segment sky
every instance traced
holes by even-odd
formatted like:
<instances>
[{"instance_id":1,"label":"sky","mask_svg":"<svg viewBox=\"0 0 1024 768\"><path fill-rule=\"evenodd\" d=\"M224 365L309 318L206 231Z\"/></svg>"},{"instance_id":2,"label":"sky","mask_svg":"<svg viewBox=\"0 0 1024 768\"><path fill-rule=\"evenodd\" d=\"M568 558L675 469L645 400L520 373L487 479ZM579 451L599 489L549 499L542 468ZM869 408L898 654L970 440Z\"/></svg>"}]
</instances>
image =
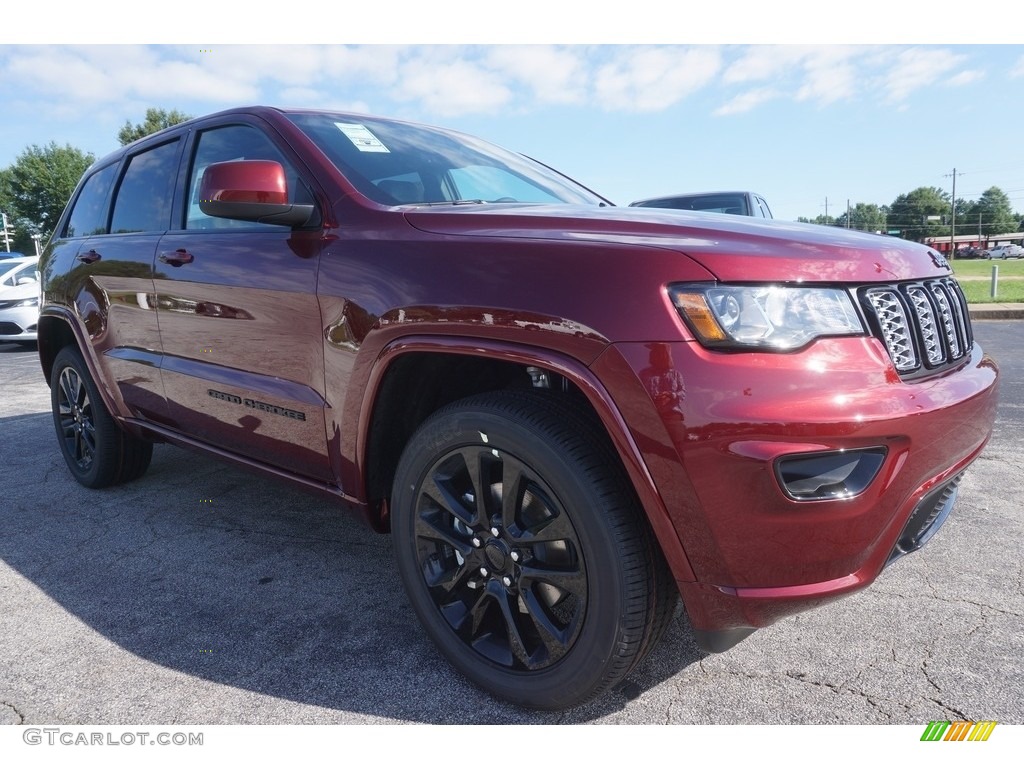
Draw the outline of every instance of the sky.
<instances>
[{"instance_id":1,"label":"sky","mask_svg":"<svg viewBox=\"0 0 1024 768\"><path fill-rule=\"evenodd\" d=\"M799 0L774 6L771 16L750 15L742 25L727 17L639 0L621 6L622 19L596 13L593 3L489 5L458 2L376 5L357 13L343 4L302 6L301 21L263 22L239 17L236 4L206 5L201 39L187 13L157 33L139 25L122 32L110 25L122 4L110 3L110 14L95 14L22 36L17 22L0 29L0 167L7 167L28 145L70 144L100 157L117 148L116 134L125 121L141 122L148 107L175 109L197 116L244 104L330 108L402 118L463 130L551 165L618 204L673 193L741 189L763 194L779 219L841 214L849 203L890 204L896 196L924 185L951 191L955 168L958 198L975 199L992 185L1004 189L1017 211L1024 211L1024 45L996 44L1005 30L1020 29L1020 11L998 11L984 0L951 26L939 2L928 27L917 9L900 18L884 3L868 0L852 11ZM759 6L729 5L738 16ZM792 24L812 13L817 26ZM660 8L676 8L668 19Z\"/></svg>"},{"instance_id":2,"label":"sky","mask_svg":"<svg viewBox=\"0 0 1024 768\"><path fill-rule=\"evenodd\" d=\"M126 121L141 122L148 107L175 109L197 116L244 104L344 109L430 123L469 132L549 164L619 204L671 193L745 189L764 195L780 219L840 212L848 201L883 204L922 185L951 189L955 167L958 198L975 199L994 184L1008 193L1016 210L1024 212L1024 53L1021 5L979 0L966 4L940 0L899 8L894 0L863 0L847 5L810 0L734 1L699 10L692 2L540 0L359 3L315 0L289 4L182 1L167 6L95 0L86 3L53 5L7 4L0 28L0 169L31 145L70 144L100 157L118 147L117 132Z\"/></svg>"}]
</instances>

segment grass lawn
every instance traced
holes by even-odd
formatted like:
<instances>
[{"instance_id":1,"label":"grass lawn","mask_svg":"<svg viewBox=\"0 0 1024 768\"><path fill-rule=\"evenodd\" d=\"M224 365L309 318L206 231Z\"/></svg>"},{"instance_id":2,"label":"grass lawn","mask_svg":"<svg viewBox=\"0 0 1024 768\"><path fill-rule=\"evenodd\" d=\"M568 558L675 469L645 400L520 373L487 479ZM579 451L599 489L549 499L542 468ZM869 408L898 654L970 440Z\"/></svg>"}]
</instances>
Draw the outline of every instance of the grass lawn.
<instances>
[{"instance_id":1,"label":"grass lawn","mask_svg":"<svg viewBox=\"0 0 1024 768\"><path fill-rule=\"evenodd\" d=\"M979 259L981 260L954 260L951 264L967 298L969 303L1011 302L1024 304L1024 259L998 260L994 261ZM992 266L998 266L999 280L996 298L990 297Z\"/></svg>"},{"instance_id":2,"label":"grass lawn","mask_svg":"<svg viewBox=\"0 0 1024 768\"><path fill-rule=\"evenodd\" d=\"M1009 276L1024 277L1024 259L992 260L983 259L965 260L960 259L949 262L958 278L969 277L983 277L987 280L991 274L992 266L999 266L999 277Z\"/></svg>"}]
</instances>

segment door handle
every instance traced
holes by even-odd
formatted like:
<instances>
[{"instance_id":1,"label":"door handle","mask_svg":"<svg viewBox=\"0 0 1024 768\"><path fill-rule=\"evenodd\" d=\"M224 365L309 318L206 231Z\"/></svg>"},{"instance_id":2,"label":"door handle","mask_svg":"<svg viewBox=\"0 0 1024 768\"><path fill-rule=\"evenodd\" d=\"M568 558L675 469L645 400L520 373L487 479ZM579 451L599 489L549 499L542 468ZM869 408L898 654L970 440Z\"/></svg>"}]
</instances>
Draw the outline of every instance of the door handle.
<instances>
[{"instance_id":1,"label":"door handle","mask_svg":"<svg viewBox=\"0 0 1024 768\"><path fill-rule=\"evenodd\" d=\"M91 264L98 261L102 258L101 254L92 249L88 251L77 255L76 258L86 264Z\"/></svg>"},{"instance_id":2,"label":"door handle","mask_svg":"<svg viewBox=\"0 0 1024 768\"><path fill-rule=\"evenodd\" d=\"M162 262L177 267L187 264L192 263L194 259L193 255L185 249L178 249L172 252L164 252L160 254L159 259Z\"/></svg>"}]
</instances>

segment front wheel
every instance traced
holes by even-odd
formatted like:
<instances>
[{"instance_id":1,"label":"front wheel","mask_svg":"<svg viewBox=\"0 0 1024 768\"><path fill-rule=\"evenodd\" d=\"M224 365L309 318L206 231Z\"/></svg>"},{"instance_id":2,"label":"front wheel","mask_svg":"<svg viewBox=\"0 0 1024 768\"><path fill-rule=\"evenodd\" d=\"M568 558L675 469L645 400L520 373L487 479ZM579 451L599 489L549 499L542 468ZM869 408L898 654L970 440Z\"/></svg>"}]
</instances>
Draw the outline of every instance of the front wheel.
<instances>
[{"instance_id":1,"label":"front wheel","mask_svg":"<svg viewBox=\"0 0 1024 768\"><path fill-rule=\"evenodd\" d=\"M97 388L79 351L75 347L66 346L56 355L51 374L51 399L54 424L62 454L71 473L81 485L91 488L101 488L135 479L145 472L151 461L153 444L123 432L105 407Z\"/></svg>"},{"instance_id":2,"label":"front wheel","mask_svg":"<svg viewBox=\"0 0 1024 768\"><path fill-rule=\"evenodd\" d=\"M541 709L562 709L583 703L618 684L655 642L678 595L629 485L604 435L581 413L537 394L504 392L472 397L442 409L423 424L405 448L396 472L391 507L398 567L411 602L426 630L453 666L490 693L518 704Z\"/></svg>"}]
</instances>

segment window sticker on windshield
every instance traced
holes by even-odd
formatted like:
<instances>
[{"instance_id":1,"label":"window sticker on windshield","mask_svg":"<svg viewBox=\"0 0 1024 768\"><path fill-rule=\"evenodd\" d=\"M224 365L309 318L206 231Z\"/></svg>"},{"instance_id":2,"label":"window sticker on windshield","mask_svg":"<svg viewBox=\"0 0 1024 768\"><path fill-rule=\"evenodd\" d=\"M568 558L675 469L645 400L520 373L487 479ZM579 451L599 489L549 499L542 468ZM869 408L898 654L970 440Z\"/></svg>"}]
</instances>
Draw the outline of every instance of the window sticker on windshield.
<instances>
[{"instance_id":1,"label":"window sticker on windshield","mask_svg":"<svg viewBox=\"0 0 1024 768\"><path fill-rule=\"evenodd\" d=\"M389 150L368 128L361 124L353 124L336 122L335 124L343 134L345 134L353 143L360 152L376 152L389 153Z\"/></svg>"}]
</instances>

